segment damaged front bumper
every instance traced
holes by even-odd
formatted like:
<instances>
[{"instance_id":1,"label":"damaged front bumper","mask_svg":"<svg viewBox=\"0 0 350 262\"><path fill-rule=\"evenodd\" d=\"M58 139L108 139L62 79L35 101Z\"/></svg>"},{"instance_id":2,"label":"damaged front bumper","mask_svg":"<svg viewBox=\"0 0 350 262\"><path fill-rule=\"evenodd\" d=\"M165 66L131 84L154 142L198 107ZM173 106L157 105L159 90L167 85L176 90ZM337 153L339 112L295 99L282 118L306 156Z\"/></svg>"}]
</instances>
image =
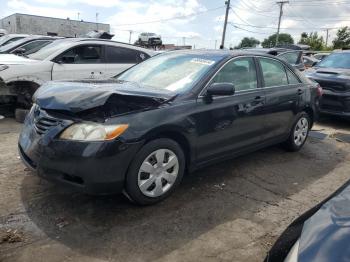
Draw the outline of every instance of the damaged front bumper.
<instances>
[{"instance_id":1,"label":"damaged front bumper","mask_svg":"<svg viewBox=\"0 0 350 262\"><path fill-rule=\"evenodd\" d=\"M320 113L325 114L340 116L346 117L350 117L350 92L335 92L331 90L328 90L324 89L323 94L320 105Z\"/></svg>"},{"instance_id":2,"label":"damaged front bumper","mask_svg":"<svg viewBox=\"0 0 350 262\"><path fill-rule=\"evenodd\" d=\"M36 170L38 175L43 178L58 183L63 184L89 194L109 194L122 192L127 169L134 156L141 146L142 142L131 143L127 143L117 140L102 142L83 142L63 140L58 138L59 134L68 126L73 122L66 120L59 120L56 125L52 126L43 134L39 134L35 128L34 113L31 111L26 120L19 139L19 152L23 162L32 169Z\"/></svg>"}]
</instances>

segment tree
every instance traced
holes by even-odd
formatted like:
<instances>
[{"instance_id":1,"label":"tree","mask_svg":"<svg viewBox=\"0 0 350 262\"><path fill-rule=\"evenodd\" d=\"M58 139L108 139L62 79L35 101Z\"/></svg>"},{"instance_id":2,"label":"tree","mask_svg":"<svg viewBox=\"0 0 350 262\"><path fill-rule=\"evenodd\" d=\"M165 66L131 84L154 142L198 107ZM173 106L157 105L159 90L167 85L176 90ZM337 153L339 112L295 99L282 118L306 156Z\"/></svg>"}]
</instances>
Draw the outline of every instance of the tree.
<instances>
[{"instance_id":1,"label":"tree","mask_svg":"<svg viewBox=\"0 0 350 262\"><path fill-rule=\"evenodd\" d=\"M337 31L336 37L333 41L334 49L340 49L344 47L349 47L350 45L350 29L347 25L346 27L343 27Z\"/></svg>"},{"instance_id":2,"label":"tree","mask_svg":"<svg viewBox=\"0 0 350 262\"><path fill-rule=\"evenodd\" d=\"M262 46L265 48L270 48L275 46L276 42L277 33L276 35L276 33L272 35L271 35L266 39L262 42ZM280 34L279 35L279 44L294 44L294 41L291 35L286 33L282 33Z\"/></svg>"},{"instance_id":3,"label":"tree","mask_svg":"<svg viewBox=\"0 0 350 262\"><path fill-rule=\"evenodd\" d=\"M243 48L251 47L255 47L260 44L260 41L256 39L253 37L244 37L241 41L239 45L235 47L236 49Z\"/></svg>"},{"instance_id":4,"label":"tree","mask_svg":"<svg viewBox=\"0 0 350 262\"><path fill-rule=\"evenodd\" d=\"M309 34L308 34L305 32L304 31L301 35L301 40L300 38L299 44L302 44L309 45L312 50L322 50L325 48L325 44L324 40L322 36L318 36L318 33L316 32L312 32Z\"/></svg>"}]
</instances>

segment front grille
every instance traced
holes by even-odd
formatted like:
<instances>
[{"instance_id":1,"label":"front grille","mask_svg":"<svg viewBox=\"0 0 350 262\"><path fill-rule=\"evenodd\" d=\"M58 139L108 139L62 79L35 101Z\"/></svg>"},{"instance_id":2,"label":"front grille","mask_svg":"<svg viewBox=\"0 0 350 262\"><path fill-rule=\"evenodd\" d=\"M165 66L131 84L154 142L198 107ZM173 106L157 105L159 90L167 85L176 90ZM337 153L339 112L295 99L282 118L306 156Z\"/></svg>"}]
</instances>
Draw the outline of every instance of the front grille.
<instances>
[{"instance_id":1,"label":"front grille","mask_svg":"<svg viewBox=\"0 0 350 262\"><path fill-rule=\"evenodd\" d=\"M37 133L41 135L45 133L51 128L58 125L59 122L55 119L50 117L44 116L40 117L39 115L39 117L34 119L34 126Z\"/></svg>"}]
</instances>

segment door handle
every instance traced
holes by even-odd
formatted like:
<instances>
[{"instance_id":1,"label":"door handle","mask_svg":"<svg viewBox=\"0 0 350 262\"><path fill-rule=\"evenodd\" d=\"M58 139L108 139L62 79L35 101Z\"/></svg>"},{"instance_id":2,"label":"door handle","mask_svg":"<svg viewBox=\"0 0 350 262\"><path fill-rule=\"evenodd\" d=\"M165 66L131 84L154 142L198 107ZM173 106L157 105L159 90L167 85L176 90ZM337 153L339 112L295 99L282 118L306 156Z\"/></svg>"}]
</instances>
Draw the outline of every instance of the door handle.
<instances>
[{"instance_id":1,"label":"door handle","mask_svg":"<svg viewBox=\"0 0 350 262\"><path fill-rule=\"evenodd\" d=\"M304 90L300 89L298 89L298 95L302 95L304 92Z\"/></svg>"},{"instance_id":2,"label":"door handle","mask_svg":"<svg viewBox=\"0 0 350 262\"><path fill-rule=\"evenodd\" d=\"M254 98L254 101L257 102L261 102L265 100L265 97L261 96L258 96Z\"/></svg>"}]
</instances>

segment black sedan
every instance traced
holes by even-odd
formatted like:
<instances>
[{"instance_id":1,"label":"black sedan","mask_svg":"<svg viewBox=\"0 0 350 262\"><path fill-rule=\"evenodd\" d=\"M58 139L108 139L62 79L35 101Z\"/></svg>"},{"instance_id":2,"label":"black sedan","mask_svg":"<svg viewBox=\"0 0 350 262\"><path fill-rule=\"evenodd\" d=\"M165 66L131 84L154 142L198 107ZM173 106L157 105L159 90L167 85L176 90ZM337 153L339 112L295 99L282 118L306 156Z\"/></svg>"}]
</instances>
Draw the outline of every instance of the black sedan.
<instances>
[{"instance_id":1,"label":"black sedan","mask_svg":"<svg viewBox=\"0 0 350 262\"><path fill-rule=\"evenodd\" d=\"M333 194L325 200L296 219L282 234L268 253L265 262L308 262L312 261L323 262L335 261L340 262L346 262L350 260L350 251L349 247L350 237L349 231L350 221L350 181L346 183Z\"/></svg>"},{"instance_id":2,"label":"black sedan","mask_svg":"<svg viewBox=\"0 0 350 262\"><path fill-rule=\"evenodd\" d=\"M350 119L350 51L339 51L331 54L318 63L312 68L306 71L305 75L309 78L319 83L324 91L320 104L320 112L326 114L344 117L345 118Z\"/></svg>"},{"instance_id":3,"label":"black sedan","mask_svg":"<svg viewBox=\"0 0 350 262\"><path fill-rule=\"evenodd\" d=\"M317 114L317 103L320 93L320 89L284 61L272 56L249 52L203 51L176 51L161 54L131 68L110 80L51 82L40 88L34 96L34 104L26 120L19 139L19 152L25 164L36 170L39 176L77 188L88 193L103 194L122 192L138 204L153 204L169 196L179 184L186 170L190 171L218 161L244 154L274 144L283 143L286 149L297 152L303 145Z\"/></svg>"}]
</instances>

